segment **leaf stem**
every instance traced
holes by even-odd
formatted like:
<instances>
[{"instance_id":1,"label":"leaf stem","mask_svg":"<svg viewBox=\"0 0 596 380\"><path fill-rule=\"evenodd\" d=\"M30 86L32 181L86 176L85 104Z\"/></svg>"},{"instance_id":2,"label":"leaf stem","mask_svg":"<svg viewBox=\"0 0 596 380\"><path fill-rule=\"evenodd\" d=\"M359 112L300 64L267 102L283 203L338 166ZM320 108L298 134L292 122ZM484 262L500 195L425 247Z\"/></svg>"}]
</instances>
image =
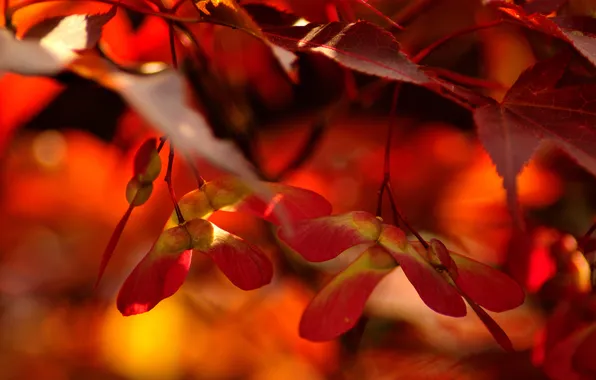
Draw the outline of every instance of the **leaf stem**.
<instances>
[{"instance_id":1,"label":"leaf stem","mask_svg":"<svg viewBox=\"0 0 596 380\"><path fill-rule=\"evenodd\" d=\"M503 24L506 20L501 19L482 24L474 25L467 28L461 29L443 37L437 40L429 45L425 48L420 51L414 56L410 59L415 63L419 63L431 53L444 44L449 41L455 38L471 33L481 30L494 27Z\"/></svg>"}]
</instances>

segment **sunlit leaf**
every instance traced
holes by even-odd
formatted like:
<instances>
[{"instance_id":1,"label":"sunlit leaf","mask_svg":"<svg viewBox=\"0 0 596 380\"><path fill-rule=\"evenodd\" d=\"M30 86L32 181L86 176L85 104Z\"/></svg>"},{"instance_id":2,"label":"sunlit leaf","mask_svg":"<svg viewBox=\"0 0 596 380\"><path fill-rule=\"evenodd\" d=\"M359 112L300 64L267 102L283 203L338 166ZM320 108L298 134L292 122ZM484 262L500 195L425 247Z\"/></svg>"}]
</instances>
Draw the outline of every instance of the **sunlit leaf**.
<instances>
[{"instance_id":1,"label":"sunlit leaf","mask_svg":"<svg viewBox=\"0 0 596 380\"><path fill-rule=\"evenodd\" d=\"M28 75L53 75L63 70L72 61L77 57L76 51L92 48L101 36L101 28L115 13L115 7L111 7L107 13L93 16L77 14L55 19L48 20L32 28L25 35L23 40L17 40L7 29L0 29L0 72L5 71Z\"/></svg>"},{"instance_id":2,"label":"sunlit leaf","mask_svg":"<svg viewBox=\"0 0 596 380\"><path fill-rule=\"evenodd\" d=\"M297 222L293 226L293 234L289 236L284 228L279 229L278 233L279 239L307 260L313 262L322 262L335 258L344 251L356 245L375 242L381 231L381 221L373 215L366 212L357 211L346 214L309 219Z\"/></svg>"},{"instance_id":3,"label":"sunlit leaf","mask_svg":"<svg viewBox=\"0 0 596 380\"><path fill-rule=\"evenodd\" d=\"M498 270L469 258L450 252L450 254L457 266L457 277L453 280L459 288L475 302L487 310L495 312L501 312L513 309L521 305L524 301L525 296L521 286L506 274Z\"/></svg>"},{"instance_id":4,"label":"sunlit leaf","mask_svg":"<svg viewBox=\"0 0 596 380\"><path fill-rule=\"evenodd\" d=\"M445 273L441 273L427 261L425 249L420 244L410 243L403 244L403 232L393 226L384 225L382 234L379 239L379 244L388 250L388 251L400 265L409 281L413 285L423 302L431 309L438 313L455 317L460 317L465 316L467 312L465 303L457 290L448 280Z\"/></svg>"},{"instance_id":5,"label":"sunlit leaf","mask_svg":"<svg viewBox=\"0 0 596 380\"><path fill-rule=\"evenodd\" d=\"M300 324L300 336L313 341L322 341L334 339L353 327L361 316L368 298L378 284L395 266L395 261L389 256L385 250L377 246L373 246L367 250L347 268L332 279L314 298L304 312Z\"/></svg>"},{"instance_id":6,"label":"sunlit leaf","mask_svg":"<svg viewBox=\"0 0 596 380\"><path fill-rule=\"evenodd\" d=\"M117 305L118 309L124 316L128 316L143 313L152 309L162 300L173 295L182 285L188 273L191 264L192 250L186 250L182 252L170 255L165 255L154 258L148 255L140 262L126 280L119 292L117 300Z\"/></svg>"},{"instance_id":7,"label":"sunlit leaf","mask_svg":"<svg viewBox=\"0 0 596 380\"><path fill-rule=\"evenodd\" d=\"M398 43L390 33L370 23L363 21L353 23L344 23L336 22L325 24L309 24L305 26L300 26L265 29L265 35L275 44L291 51L300 51L320 53L334 60L345 67L368 74L389 79L420 84L428 84L431 80L412 62L401 52Z\"/></svg>"},{"instance_id":8,"label":"sunlit leaf","mask_svg":"<svg viewBox=\"0 0 596 380\"><path fill-rule=\"evenodd\" d=\"M207 249L213 241L213 223L199 219L195 219L184 224L167 229L161 234L151 249L132 271L125 281L118 294L117 305L121 313L126 316L147 312L153 308L164 299L173 295L183 284L190 268L193 248Z\"/></svg>"}]
</instances>

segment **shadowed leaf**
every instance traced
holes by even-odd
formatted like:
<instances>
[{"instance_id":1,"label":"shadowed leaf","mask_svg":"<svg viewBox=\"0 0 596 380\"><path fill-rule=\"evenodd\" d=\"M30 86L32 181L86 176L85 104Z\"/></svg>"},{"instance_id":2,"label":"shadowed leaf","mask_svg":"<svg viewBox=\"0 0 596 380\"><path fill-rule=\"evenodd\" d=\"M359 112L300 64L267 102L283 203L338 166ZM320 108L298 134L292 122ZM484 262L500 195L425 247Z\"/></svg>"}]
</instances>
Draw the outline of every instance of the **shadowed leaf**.
<instances>
[{"instance_id":1,"label":"shadowed leaf","mask_svg":"<svg viewBox=\"0 0 596 380\"><path fill-rule=\"evenodd\" d=\"M596 85L592 84L559 88L553 87L564 72L567 61L566 55L560 55L548 60L540 62L524 72L508 92L501 104L495 104L477 109L474 114L480 139L496 165L498 173L503 177L508 196L508 203L512 210L517 210L516 189L516 181L517 175L530 158L542 139L552 140L591 172L596 174L596 152L593 148L596 142Z\"/></svg>"},{"instance_id":2,"label":"shadowed leaf","mask_svg":"<svg viewBox=\"0 0 596 380\"><path fill-rule=\"evenodd\" d=\"M395 261L389 256L385 250L377 246L373 246L367 250L347 268L332 279L315 297L307 307L302 317L299 330L302 337L314 341L322 341L334 339L353 327L361 316L369 296L378 284L395 266Z\"/></svg>"},{"instance_id":3,"label":"shadowed leaf","mask_svg":"<svg viewBox=\"0 0 596 380\"><path fill-rule=\"evenodd\" d=\"M381 221L373 215L366 212L358 211L345 214L309 219L297 222L293 225L293 233L290 237L282 226L278 231L278 237L293 250L310 262L321 262L333 259L346 250L356 245L366 243L374 243L381 232Z\"/></svg>"},{"instance_id":4,"label":"shadowed leaf","mask_svg":"<svg viewBox=\"0 0 596 380\"><path fill-rule=\"evenodd\" d=\"M210 247L205 250L196 250L208 255L232 283L239 288L245 290L252 290L261 287L270 283L273 275L273 267L271 262L267 256L257 248L248 243L242 239L215 226L214 227L214 239Z\"/></svg>"},{"instance_id":5,"label":"shadowed leaf","mask_svg":"<svg viewBox=\"0 0 596 380\"><path fill-rule=\"evenodd\" d=\"M277 202L272 202L269 206L257 197L250 195L245 198L239 203L233 207L236 211L250 213L279 226L280 222L274 211L278 204L284 208L288 214L289 219L293 222L301 220L315 218L330 215L332 210L332 206L324 197L312 191L282 184L271 183L269 186L276 195Z\"/></svg>"}]
</instances>

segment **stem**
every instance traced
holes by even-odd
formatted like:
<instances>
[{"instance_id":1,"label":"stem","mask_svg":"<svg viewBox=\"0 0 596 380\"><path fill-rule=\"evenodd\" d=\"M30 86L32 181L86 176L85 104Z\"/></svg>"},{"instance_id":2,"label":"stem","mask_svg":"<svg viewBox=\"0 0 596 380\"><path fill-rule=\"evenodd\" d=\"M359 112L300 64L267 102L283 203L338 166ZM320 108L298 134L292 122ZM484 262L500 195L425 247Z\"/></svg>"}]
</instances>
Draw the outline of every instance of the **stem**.
<instances>
[{"instance_id":1,"label":"stem","mask_svg":"<svg viewBox=\"0 0 596 380\"><path fill-rule=\"evenodd\" d=\"M403 227L414 235L427 250L429 245L415 229L409 224L404 216L398 210L391 184L391 177L390 164L391 144L393 136L393 129L395 128L395 124L397 111L397 106L401 84L397 83L393 93L388 125L386 142L384 154L383 179L379 192L377 210L377 216L381 216L382 208L382 201L385 190L387 190L390 202L394 224L403 226Z\"/></svg>"},{"instance_id":2,"label":"stem","mask_svg":"<svg viewBox=\"0 0 596 380\"><path fill-rule=\"evenodd\" d=\"M478 87L483 88L501 90L508 88L500 83L478 78L473 77L462 74L447 69L436 67L427 69L431 71L438 75L438 76L446 78L452 81L457 83L474 87Z\"/></svg>"},{"instance_id":3,"label":"stem","mask_svg":"<svg viewBox=\"0 0 596 380\"><path fill-rule=\"evenodd\" d=\"M591 226L589 229L580 240L578 244L578 249L582 252L584 252L585 247L590 239L591 235L596 231L596 220Z\"/></svg>"},{"instance_id":4,"label":"stem","mask_svg":"<svg viewBox=\"0 0 596 380\"><path fill-rule=\"evenodd\" d=\"M428 46L420 51L413 57L410 59L415 63L419 63L431 53L439 47L452 39L471 33L481 30L497 26L503 24L505 20L500 19L484 24L474 25L457 31L451 34L444 36L432 43Z\"/></svg>"},{"instance_id":5,"label":"stem","mask_svg":"<svg viewBox=\"0 0 596 380\"><path fill-rule=\"evenodd\" d=\"M178 224L183 224L185 221L177 201L174 190L172 184L172 173L174 158L174 151L173 147L170 142L167 169L166 174L164 180L166 182L170 196L174 205L174 206L178 221Z\"/></svg>"},{"instance_id":6,"label":"stem","mask_svg":"<svg viewBox=\"0 0 596 380\"><path fill-rule=\"evenodd\" d=\"M389 197L393 215L394 219L396 219L409 231L415 236L424 247L425 249L429 249L429 245L425 240L408 222L399 211L396 204L394 194L390 182L388 182L386 186L390 197Z\"/></svg>"},{"instance_id":7,"label":"stem","mask_svg":"<svg viewBox=\"0 0 596 380\"><path fill-rule=\"evenodd\" d=\"M397 103L401 84L397 83L393 93L393 97L392 98L388 124L386 141L384 153L383 178L378 194L377 208L376 215L380 217L382 216L382 206L384 191L390 181L390 159L391 141L392 143L394 125L397 108ZM397 224L397 219L393 221Z\"/></svg>"},{"instance_id":8,"label":"stem","mask_svg":"<svg viewBox=\"0 0 596 380\"><path fill-rule=\"evenodd\" d=\"M159 138L160 142L157 148L157 152L160 153L163 148L164 145L167 140L167 136L162 136Z\"/></svg>"},{"instance_id":9,"label":"stem","mask_svg":"<svg viewBox=\"0 0 596 380\"><path fill-rule=\"evenodd\" d=\"M170 49L172 61L172 65L177 71L178 67L178 62L176 50L176 42L175 37L174 22L170 20L169 22L168 20L169 38Z\"/></svg>"},{"instance_id":10,"label":"stem","mask_svg":"<svg viewBox=\"0 0 596 380\"><path fill-rule=\"evenodd\" d=\"M414 17L421 14L426 11L429 7L433 5L434 0L417 0L419 1L414 1L404 8L391 18L398 24L406 24Z\"/></svg>"},{"instance_id":11,"label":"stem","mask_svg":"<svg viewBox=\"0 0 596 380\"><path fill-rule=\"evenodd\" d=\"M368 3L368 0L354 0L362 4L374 13L382 18L391 24L391 25L399 30L403 30L404 28L392 19L384 14L373 6Z\"/></svg>"}]
</instances>

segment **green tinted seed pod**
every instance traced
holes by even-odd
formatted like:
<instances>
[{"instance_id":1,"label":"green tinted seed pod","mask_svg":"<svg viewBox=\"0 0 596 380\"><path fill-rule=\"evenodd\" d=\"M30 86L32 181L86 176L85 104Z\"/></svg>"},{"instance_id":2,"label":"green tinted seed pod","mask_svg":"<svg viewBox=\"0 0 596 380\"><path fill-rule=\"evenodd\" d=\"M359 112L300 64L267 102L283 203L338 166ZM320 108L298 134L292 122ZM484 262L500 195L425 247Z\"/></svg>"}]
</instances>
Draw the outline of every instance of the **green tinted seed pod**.
<instances>
[{"instance_id":1,"label":"green tinted seed pod","mask_svg":"<svg viewBox=\"0 0 596 380\"><path fill-rule=\"evenodd\" d=\"M161 170L161 160L158 152L156 148L157 139L153 138L150 138L141 145L135 154L133 176L137 178L142 183L146 184L154 181L158 177Z\"/></svg>"},{"instance_id":2,"label":"green tinted seed pod","mask_svg":"<svg viewBox=\"0 0 596 380\"><path fill-rule=\"evenodd\" d=\"M141 182L148 183L155 181L158 177L161 171L162 166L161 159L159 155L155 149L150 154L149 161L146 167L144 172L138 174L138 178Z\"/></svg>"},{"instance_id":3,"label":"green tinted seed pod","mask_svg":"<svg viewBox=\"0 0 596 380\"><path fill-rule=\"evenodd\" d=\"M201 251L205 251L210 248L215 238L215 234L216 228L211 222L201 219L194 219L186 222L185 226L191 239L192 248Z\"/></svg>"},{"instance_id":4,"label":"green tinted seed pod","mask_svg":"<svg viewBox=\"0 0 596 380\"><path fill-rule=\"evenodd\" d=\"M177 253L191 248L191 238L185 226L181 225L163 231L156 242L154 246L154 251L158 253Z\"/></svg>"},{"instance_id":5,"label":"green tinted seed pod","mask_svg":"<svg viewBox=\"0 0 596 380\"><path fill-rule=\"evenodd\" d=\"M126 189L126 198L129 203L134 206L139 206L144 204L149 198L152 192L153 188L153 184L151 183L143 185L138 179L134 178L128 182Z\"/></svg>"}]
</instances>

